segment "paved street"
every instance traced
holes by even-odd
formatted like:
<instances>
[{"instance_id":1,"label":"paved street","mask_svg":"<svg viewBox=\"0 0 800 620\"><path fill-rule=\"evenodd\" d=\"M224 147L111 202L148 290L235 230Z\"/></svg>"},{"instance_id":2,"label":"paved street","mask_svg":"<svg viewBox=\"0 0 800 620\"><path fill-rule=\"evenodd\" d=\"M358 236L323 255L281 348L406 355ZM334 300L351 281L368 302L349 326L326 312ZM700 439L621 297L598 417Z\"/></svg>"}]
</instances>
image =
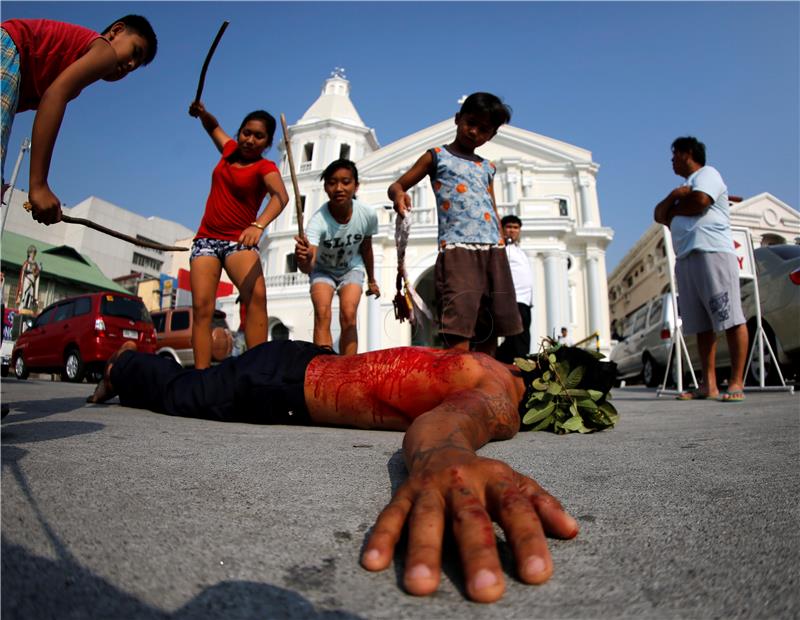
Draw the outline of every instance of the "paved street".
<instances>
[{"instance_id":1,"label":"paved street","mask_svg":"<svg viewBox=\"0 0 800 620\"><path fill-rule=\"evenodd\" d=\"M464 597L457 563L448 561L439 593L429 598L410 597L399 586L400 555L391 569L374 575L358 567L358 555L374 519L406 473L399 453L402 433L217 423L175 418L111 405L84 405L92 386L9 378L2 381L2 400L13 408L2 424L2 619L58 618L713 618L797 618L800 613L800 395L784 393L749 393L747 403L679 402L639 386L614 391L621 418L616 429L592 435L525 434L483 448L482 454L499 458L539 480L576 516L583 530L574 541L551 541L556 569L550 582L528 587L514 579L506 546L500 543L507 570L507 592L501 602L488 606L471 603Z\"/></svg>"}]
</instances>

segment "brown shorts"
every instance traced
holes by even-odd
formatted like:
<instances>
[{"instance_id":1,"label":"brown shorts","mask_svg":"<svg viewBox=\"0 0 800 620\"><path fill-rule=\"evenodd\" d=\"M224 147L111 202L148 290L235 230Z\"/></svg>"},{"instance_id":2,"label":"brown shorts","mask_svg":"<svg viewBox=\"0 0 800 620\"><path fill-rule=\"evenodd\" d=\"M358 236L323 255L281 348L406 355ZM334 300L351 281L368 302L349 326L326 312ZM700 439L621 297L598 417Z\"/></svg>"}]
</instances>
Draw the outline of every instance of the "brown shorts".
<instances>
[{"instance_id":1,"label":"brown shorts","mask_svg":"<svg viewBox=\"0 0 800 620\"><path fill-rule=\"evenodd\" d=\"M439 315L439 331L444 334L467 338L479 342L492 337L516 335L523 330L517 306L514 286L505 248L499 247L477 250L455 247L443 250L438 255L435 267L435 283Z\"/></svg>"}]
</instances>

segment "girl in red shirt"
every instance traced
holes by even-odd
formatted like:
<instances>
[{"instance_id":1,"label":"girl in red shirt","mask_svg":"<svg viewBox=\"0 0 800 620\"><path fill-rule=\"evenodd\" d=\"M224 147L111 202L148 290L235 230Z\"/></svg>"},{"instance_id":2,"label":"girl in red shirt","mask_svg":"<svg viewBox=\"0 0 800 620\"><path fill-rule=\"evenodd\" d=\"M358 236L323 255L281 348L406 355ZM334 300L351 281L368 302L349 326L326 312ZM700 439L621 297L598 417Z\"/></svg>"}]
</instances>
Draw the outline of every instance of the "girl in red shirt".
<instances>
[{"instance_id":1,"label":"girl in red shirt","mask_svg":"<svg viewBox=\"0 0 800 620\"><path fill-rule=\"evenodd\" d=\"M193 314L192 341L196 369L210 366L212 342L211 320L215 306L215 296L223 267L239 292L242 304L246 309L245 338L248 348L267 341L267 322L266 289L260 258L258 244L265 228L281 213L288 201L288 196L280 174L274 163L262 157L262 153L271 146L277 121L268 113L260 109L248 114L242 122L235 140L225 133L213 115L208 112L200 102L193 102L189 109L189 114L200 119L222 157L212 173L212 183L204 214L192 247L190 262ZM259 216L259 207L268 193L269 201Z\"/></svg>"}]
</instances>

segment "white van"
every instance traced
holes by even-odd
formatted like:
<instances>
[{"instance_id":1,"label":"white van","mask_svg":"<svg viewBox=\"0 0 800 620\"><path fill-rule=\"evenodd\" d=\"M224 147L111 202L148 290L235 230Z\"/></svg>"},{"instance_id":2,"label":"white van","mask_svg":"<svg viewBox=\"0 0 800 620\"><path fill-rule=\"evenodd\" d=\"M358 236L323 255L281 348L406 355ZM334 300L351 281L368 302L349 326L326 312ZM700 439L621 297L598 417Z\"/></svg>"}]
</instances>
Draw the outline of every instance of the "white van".
<instances>
[{"instance_id":1,"label":"white van","mask_svg":"<svg viewBox=\"0 0 800 620\"><path fill-rule=\"evenodd\" d=\"M663 381L674 330L672 294L665 293L649 301L627 315L623 321L621 340L615 345L610 354L610 360L617 364L617 374L619 379L640 378L649 387L659 386Z\"/></svg>"}]
</instances>

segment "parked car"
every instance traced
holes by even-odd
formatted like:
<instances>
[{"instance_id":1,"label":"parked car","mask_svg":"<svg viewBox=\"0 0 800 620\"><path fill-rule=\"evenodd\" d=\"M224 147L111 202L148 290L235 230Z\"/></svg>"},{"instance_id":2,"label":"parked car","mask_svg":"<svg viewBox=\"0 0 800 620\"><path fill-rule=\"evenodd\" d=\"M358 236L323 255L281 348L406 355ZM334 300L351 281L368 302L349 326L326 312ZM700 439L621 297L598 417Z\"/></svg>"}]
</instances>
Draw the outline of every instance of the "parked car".
<instances>
[{"instance_id":1,"label":"parked car","mask_svg":"<svg viewBox=\"0 0 800 620\"><path fill-rule=\"evenodd\" d=\"M106 361L126 340L136 341L141 352L155 352L156 336L150 315L140 298L126 293L104 291L65 299L46 307L31 323L29 328L18 336L12 352L12 366L17 379L26 379L30 372L61 372L62 379L78 383L89 373L94 378L101 372Z\"/></svg>"},{"instance_id":2,"label":"parked car","mask_svg":"<svg viewBox=\"0 0 800 620\"><path fill-rule=\"evenodd\" d=\"M765 335L777 357L784 379L800 370L800 330L798 324L800 313L800 245L783 244L756 248L754 254L758 278L763 330ZM671 312L668 308L669 293L650 301L627 316L623 322L623 339L611 350L610 359L618 363L618 378L640 378L649 386L659 385L663 379L664 367L673 330ZM742 280L741 291L742 306L749 333L749 356L755 343L756 325L756 301L754 280ZM719 377L729 373L730 359L725 332L718 334L716 360ZM778 367L765 345L764 350L765 377L767 383L776 384L779 380ZM696 375L700 373L701 365L694 335L684 335L689 356ZM760 360L757 353L753 355L746 379L751 384L759 382ZM659 319L658 305L663 308L663 316ZM671 382L675 381L676 375L671 371ZM658 346L658 333L661 337L662 345ZM674 361L670 366L674 371Z\"/></svg>"},{"instance_id":3,"label":"parked car","mask_svg":"<svg viewBox=\"0 0 800 620\"><path fill-rule=\"evenodd\" d=\"M156 354L171 357L184 367L194 366L194 356L191 339L193 319L193 312L191 306L180 306L175 308L152 312L152 316L157 338L157 347ZM212 320L212 362L219 362L230 356L233 348L233 337L226 321L226 313L220 310L215 310Z\"/></svg>"},{"instance_id":4,"label":"parked car","mask_svg":"<svg viewBox=\"0 0 800 620\"><path fill-rule=\"evenodd\" d=\"M674 333L674 324L671 294L667 293L652 299L628 315L623 321L622 338L614 347L610 354L610 360L617 364L617 375L619 379L640 378L649 388L662 383Z\"/></svg>"},{"instance_id":5,"label":"parked car","mask_svg":"<svg viewBox=\"0 0 800 620\"><path fill-rule=\"evenodd\" d=\"M762 320L765 335L778 359L784 379L800 370L800 245L781 244L761 247L754 250L757 271ZM749 280L742 285L742 302L750 336L750 346L752 347L756 330L755 313L755 296L753 281ZM765 375L767 383L778 384L779 378L776 365L765 345ZM755 355L749 369L748 379L752 384L759 381L759 361Z\"/></svg>"}]
</instances>

